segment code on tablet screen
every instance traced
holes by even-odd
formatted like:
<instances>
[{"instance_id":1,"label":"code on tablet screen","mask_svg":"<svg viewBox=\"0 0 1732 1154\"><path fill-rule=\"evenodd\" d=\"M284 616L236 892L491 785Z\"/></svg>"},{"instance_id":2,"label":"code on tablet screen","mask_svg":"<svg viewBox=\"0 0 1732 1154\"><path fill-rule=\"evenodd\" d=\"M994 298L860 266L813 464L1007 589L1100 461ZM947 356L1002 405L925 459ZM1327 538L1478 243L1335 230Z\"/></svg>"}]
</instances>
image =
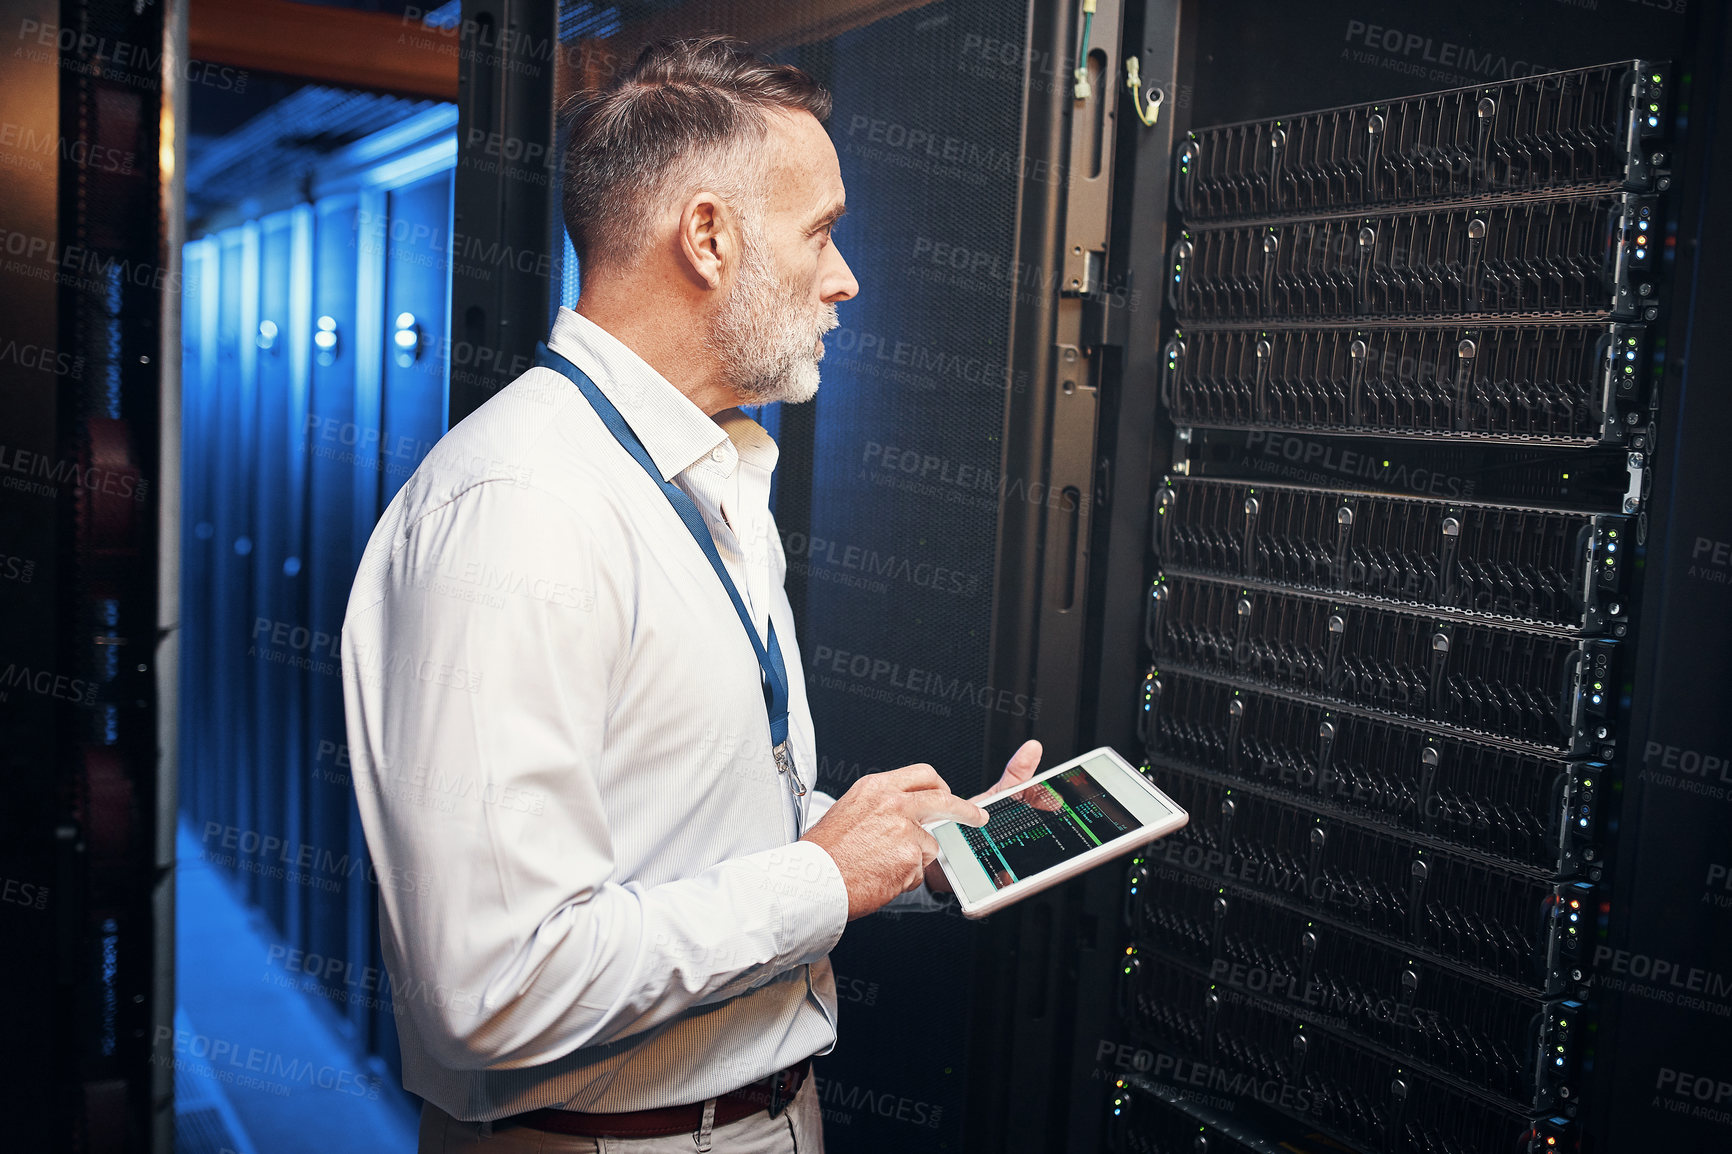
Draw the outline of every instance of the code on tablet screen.
<instances>
[{"instance_id":1,"label":"code on tablet screen","mask_svg":"<svg viewBox=\"0 0 1732 1154\"><path fill-rule=\"evenodd\" d=\"M985 827L960 827L968 846L997 889L1038 873L1141 827L1143 823L1116 801L1087 771L1086 766L1077 766L985 806L990 818Z\"/></svg>"}]
</instances>

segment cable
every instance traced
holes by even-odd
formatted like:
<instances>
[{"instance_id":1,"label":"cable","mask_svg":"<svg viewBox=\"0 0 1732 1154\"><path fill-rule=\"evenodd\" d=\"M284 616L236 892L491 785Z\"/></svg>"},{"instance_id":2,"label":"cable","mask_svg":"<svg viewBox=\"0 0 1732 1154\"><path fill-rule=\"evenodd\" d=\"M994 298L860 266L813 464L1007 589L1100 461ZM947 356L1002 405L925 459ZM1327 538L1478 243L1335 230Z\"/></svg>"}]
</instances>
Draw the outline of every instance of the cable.
<instances>
[{"instance_id":1,"label":"cable","mask_svg":"<svg viewBox=\"0 0 1732 1154\"><path fill-rule=\"evenodd\" d=\"M1086 61L1092 26L1092 18L1096 8L1096 0L1082 0L1083 26L1079 47L1077 63L1074 73L1075 84L1074 97L1078 100L1088 100L1092 94L1092 89L1087 77Z\"/></svg>"},{"instance_id":2,"label":"cable","mask_svg":"<svg viewBox=\"0 0 1732 1154\"><path fill-rule=\"evenodd\" d=\"M1137 117L1144 126L1152 127L1157 122L1161 105L1165 95L1159 87L1151 88L1146 112L1143 103L1140 78L1140 64L1138 56L1132 55L1126 61L1127 76L1126 86L1132 94L1134 107Z\"/></svg>"}]
</instances>

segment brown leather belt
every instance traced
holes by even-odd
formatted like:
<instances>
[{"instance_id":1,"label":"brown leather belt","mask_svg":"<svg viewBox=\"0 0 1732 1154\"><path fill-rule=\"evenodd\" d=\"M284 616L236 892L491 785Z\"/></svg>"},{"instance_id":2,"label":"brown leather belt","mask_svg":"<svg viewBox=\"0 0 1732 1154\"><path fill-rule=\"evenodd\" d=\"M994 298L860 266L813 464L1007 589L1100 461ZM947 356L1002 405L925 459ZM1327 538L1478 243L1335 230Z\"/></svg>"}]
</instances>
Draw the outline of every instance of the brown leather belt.
<instances>
[{"instance_id":1,"label":"brown leather belt","mask_svg":"<svg viewBox=\"0 0 1732 1154\"><path fill-rule=\"evenodd\" d=\"M545 1132L584 1137L655 1137L697 1133L703 1123L704 1102L620 1113L592 1113L544 1108L496 1120L493 1127L521 1126ZM791 1101L811 1071L811 1058L744 1087L717 1096L711 1127L719 1127L767 1109L774 1118Z\"/></svg>"}]
</instances>

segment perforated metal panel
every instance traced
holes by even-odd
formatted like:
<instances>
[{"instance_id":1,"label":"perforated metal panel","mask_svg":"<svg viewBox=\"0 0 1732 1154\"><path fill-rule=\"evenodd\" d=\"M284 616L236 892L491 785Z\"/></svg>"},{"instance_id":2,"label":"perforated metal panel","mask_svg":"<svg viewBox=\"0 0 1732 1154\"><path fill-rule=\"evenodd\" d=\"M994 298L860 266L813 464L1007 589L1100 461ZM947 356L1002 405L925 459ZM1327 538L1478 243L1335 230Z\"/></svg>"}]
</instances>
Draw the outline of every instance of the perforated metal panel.
<instances>
[{"instance_id":1,"label":"perforated metal panel","mask_svg":"<svg viewBox=\"0 0 1732 1154\"><path fill-rule=\"evenodd\" d=\"M928 761L964 796L981 788L984 735L992 712L1038 709L1027 697L991 685L988 652L1012 277L1024 15L1021 6L971 0L920 7L850 32L797 58L832 85L836 107L830 122L850 209L835 238L861 285L860 296L839 306L841 326L827 337L813 436L810 526L781 521L791 592L806 602L800 642L817 731L820 787L839 796L863 773ZM837 1050L818 1064L830 1150L957 1150L963 1142L970 928L960 917L880 915L851 924L833 955L841 995ZM777 500L788 503L788 475Z\"/></svg>"}]
</instances>

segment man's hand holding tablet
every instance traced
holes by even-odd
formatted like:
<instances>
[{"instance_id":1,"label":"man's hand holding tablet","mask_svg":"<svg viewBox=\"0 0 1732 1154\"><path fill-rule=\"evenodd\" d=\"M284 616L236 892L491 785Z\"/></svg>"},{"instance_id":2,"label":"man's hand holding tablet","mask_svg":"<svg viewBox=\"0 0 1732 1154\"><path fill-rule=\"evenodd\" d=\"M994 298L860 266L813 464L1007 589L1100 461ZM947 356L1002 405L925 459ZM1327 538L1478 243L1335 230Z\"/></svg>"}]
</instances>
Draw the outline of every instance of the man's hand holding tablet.
<instances>
[{"instance_id":1,"label":"man's hand holding tablet","mask_svg":"<svg viewBox=\"0 0 1732 1154\"><path fill-rule=\"evenodd\" d=\"M1141 847L1186 825L1189 815L1109 747L1102 747L1034 776L1041 748L1030 741L1013 757L995 792L976 798L990 816L984 825L943 821L929 828L939 848L938 867L961 903L965 916L979 917Z\"/></svg>"},{"instance_id":2,"label":"man's hand holding tablet","mask_svg":"<svg viewBox=\"0 0 1732 1154\"><path fill-rule=\"evenodd\" d=\"M988 814L978 805L954 796L932 765L918 764L887 772L862 776L801 839L821 846L835 862L848 891L849 921L875 911L898 895L916 887L938 851L938 844L926 827L934 823L984 825Z\"/></svg>"}]
</instances>

